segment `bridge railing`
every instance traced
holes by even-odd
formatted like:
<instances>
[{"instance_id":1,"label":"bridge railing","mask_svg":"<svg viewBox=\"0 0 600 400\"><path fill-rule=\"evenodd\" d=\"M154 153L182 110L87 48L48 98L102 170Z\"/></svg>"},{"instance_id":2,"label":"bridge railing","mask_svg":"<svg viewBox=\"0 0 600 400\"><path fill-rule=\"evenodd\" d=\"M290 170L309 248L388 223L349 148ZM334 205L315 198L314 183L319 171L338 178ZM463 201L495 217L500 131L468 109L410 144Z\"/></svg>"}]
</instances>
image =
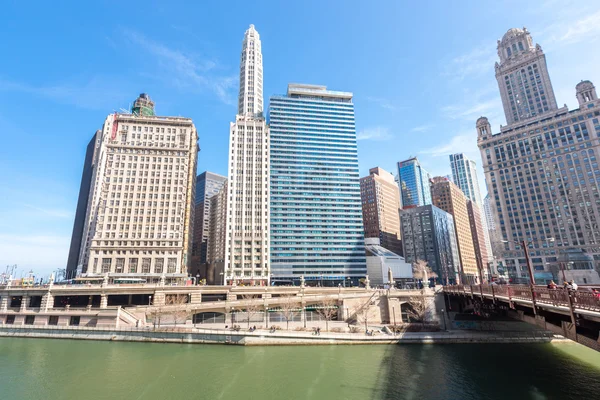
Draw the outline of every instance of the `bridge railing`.
<instances>
[{"instance_id":1,"label":"bridge railing","mask_svg":"<svg viewBox=\"0 0 600 400\"><path fill-rule=\"evenodd\" d=\"M556 306L560 306L569 307L569 296L571 296L572 303L574 308L600 312L600 297L595 293L585 288L574 291L561 288L549 289L547 287L535 286L533 292L537 303L548 304ZM505 297L510 301L515 300L522 300L531 301L532 299L530 286L526 285L485 285L481 285L481 290L479 285L451 285L449 286L444 286L444 291L451 294L456 294L468 296L480 296L482 291L485 296Z\"/></svg>"}]
</instances>

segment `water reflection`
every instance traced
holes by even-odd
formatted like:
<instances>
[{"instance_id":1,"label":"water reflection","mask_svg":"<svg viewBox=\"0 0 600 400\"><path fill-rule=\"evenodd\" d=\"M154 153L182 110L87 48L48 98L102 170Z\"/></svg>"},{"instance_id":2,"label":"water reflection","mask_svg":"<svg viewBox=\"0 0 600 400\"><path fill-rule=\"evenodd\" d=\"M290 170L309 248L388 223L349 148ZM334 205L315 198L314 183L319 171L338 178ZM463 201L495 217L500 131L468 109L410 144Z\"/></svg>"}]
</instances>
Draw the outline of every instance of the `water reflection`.
<instances>
[{"instance_id":1,"label":"water reflection","mask_svg":"<svg viewBox=\"0 0 600 400\"><path fill-rule=\"evenodd\" d=\"M252 347L45 340L0 338L0 398L13 400L30 399L58 400L85 399L259 399L264 400L349 399L439 400L462 399L578 399L597 398L600 391L600 354L576 345L445 345L274 347Z\"/></svg>"}]
</instances>

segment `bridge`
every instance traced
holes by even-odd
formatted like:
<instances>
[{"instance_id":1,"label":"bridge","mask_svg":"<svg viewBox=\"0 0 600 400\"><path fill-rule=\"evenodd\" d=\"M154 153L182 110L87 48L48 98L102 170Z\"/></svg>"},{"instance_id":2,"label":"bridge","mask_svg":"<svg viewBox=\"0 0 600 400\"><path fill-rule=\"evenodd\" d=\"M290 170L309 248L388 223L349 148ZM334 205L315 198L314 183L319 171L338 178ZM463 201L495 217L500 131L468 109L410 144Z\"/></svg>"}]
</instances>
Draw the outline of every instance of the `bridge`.
<instances>
[{"instance_id":1,"label":"bridge","mask_svg":"<svg viewBox=\"0 0 600 400\"><path fill-rule=\"evenodd\" d=\"M577 290L569 290L561 288L552 289L542 286L518 285L451 285L443 287L448 308L461 311L472 307L475 312L484 316L502 313L541 327L559 334L595 350L600 351L600 297L588 287L581 287Z\"/></svg>"},{"instance_id":2,"label":"bridge","mask_svg":"<svg viewBox=\"0 0 600 400\"><path fill-rule=\"evenodd\" d=\"M421 295L419 290L384 290L354 287L327 287L195 286L156 284L103 284L50 285L40 286L0 286L0 325L72 326L145 326L148 321L160 320L170 322L178 315L181 323L203 322L209 319L227 324L251 318L251 314L263 315L266 324L270 315L281 319L284 312L293 308L294 318L306 319L319 316L318 310L325 308L336 308L338 319L351 319L358 313L366 314L370 323L400 323L403 319L403 310L411 297ZM427 290L426 297L433 298L435 292Z\"/></svg>"}]
</instances>

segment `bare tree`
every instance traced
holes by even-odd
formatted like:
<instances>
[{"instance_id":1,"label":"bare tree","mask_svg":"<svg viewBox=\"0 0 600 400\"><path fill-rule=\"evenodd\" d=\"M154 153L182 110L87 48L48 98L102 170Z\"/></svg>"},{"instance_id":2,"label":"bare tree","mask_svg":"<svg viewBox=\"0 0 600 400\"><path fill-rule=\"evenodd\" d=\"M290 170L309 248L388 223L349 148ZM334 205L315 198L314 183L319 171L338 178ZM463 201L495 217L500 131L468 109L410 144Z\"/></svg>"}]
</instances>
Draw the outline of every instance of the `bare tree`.
<instances>
[{"instance_id":1,"label":"bare tree","mask_svg":"<svg viewBox=\"0 0 600 400\"><path fill-rule=\"evenodd\" d=\"M250 327L250 321L252 316L255 315L261 311L262 307L263 306L256 301L253 300L257 300L254 295L247 294L242 296L246 303L243 307L245 309L247 317L247 324L248 330Z\"/></svg>"},{"instance_id":2,"label":"bare tree","mask_svg":"<svg viewBox=\"0 0 600 400\"><path fill-rule=\"evenodd\" d=\"M165 296L165 304L168 306L175 306L171 313L173 317L174 325L177 326L178 321L182 320L184 324L189 314L189 312L186 307L189 301L189 294L173 294Z\"/></svg>"},{"instance_id":3,"label":"bare tree","mask_svg":"<svg viewBox=\"0 0 600 400\"><path fill-rule=\"evenodd\" d=\"M338 312L338 305L336 300L332 298L327 298L322 300L320 304L319 308L317 308L317 312L321 317L325 319L326 325L326 331L328 331L328 323Z\"/></svg>"},{"instance_id":4,"label":"bare tree","mask_svg":"<svg viewBox=\"0 0 600 400\"><path fill-rule=\"evenodd\" d=\"M149 314L152 320L154 329L159 328L160 328L161 319L163 312L162 308L158 306L152 306L149 311Z\"/></svg>"},{"instance_id":5,"label":"bare tree","mask_svg":"<svg viewBox=\"0 0 600 400\"><path fill-rule=\"evenodd\" d=\"M296 297L288 294L281 296L282 300L279 307L280 307L281 313L286 320L286 329L289 330L289 322L294 316L298 311L298 304L299 302Z\"/></svg>"},{"instance_id":6,"label":"bare tree","mask_svg":"<svg viewBox=\"0 0 600 400\"><path fill-rule=\"evenodd\" d=\"M427 319L429 313L429 309L426 298L424 289L420 289L420 295L412 297L409 299L407 312L409 320L413 320L417 322L421 322L423 327Z\"/></svg>"},{"instance_id":7,"label":"bare tree","mask_svg":"<svg viewBox=\"0 0 600 400\"><path fill-rule=\"evenodd\" d=\"M375 293L365 300L358 303L353 307L351 311L351 315L348 316L348 320L355 320L357 324L365 324L365 330L368 330L369 309L373 302L376 295Z\"/></svg>"},{"instance_id":8,"label":"bare tree","mask_svg":"<svg viewBox=\"0 0 600 400\"><path fill-rule=\"evenodd\" d=\"M437 278L437 274L431 270L431 269L428 265L427 261L419 259L413 263L412 267L413 273L413 277L422 281L424 288L426 285L426 281L428 287L428 282L429 278Z\"/></svg>"}]
</instances>

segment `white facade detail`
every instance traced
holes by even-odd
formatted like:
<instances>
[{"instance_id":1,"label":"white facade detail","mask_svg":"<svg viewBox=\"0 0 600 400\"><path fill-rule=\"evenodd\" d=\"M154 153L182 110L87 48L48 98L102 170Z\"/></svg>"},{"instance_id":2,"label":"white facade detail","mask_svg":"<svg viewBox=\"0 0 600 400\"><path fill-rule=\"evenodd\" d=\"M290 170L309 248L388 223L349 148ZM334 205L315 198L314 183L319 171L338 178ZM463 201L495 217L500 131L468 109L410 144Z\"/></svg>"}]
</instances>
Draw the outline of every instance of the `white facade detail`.
<instances>
[{"instance_id":1,"label":"white facade detail","mask_svg":"<svg viewBox=\"0 0 600 400\"><path fill-rule=\"evenodd\" d=\"M252 24L245 34L241 56L239 104L236 121L230 124L229 158L228 167L228 187L229 197L227 205L225 263L225 284L252 284L263 285L269 283L270 274L269 251L269 149L270 143L268 126L263 115L263 90L261 45L258 33Z\"/></svg>"},{"instance_id":2,"label":"white facade detail","mask_svg":"<svg viewBox=\"0 0 600 400\"><path fill-rule=\"evenodd\" d=\"M114 278L135 276L149 280L156 280L163 276L168 279L178 279L186 277L190 259L191 230L197 155L197 133L191 119L176 117L159 117L152 115L120 114L114 113L106 118L103 128L96 133L93 160L93 169L78 263L77 274L87 276L108 275Z\"/></svg>"},{"instance_id":3,"label":"white facade detail","mask_svg":"<svg viewBox=\"0 0 600 400\"><path fill-rule=\"evenodd\" d=\"M249 29L245 33L242 49L240 63L240 83L238 103L238 115L246 115L261 116L264 108L263 93L263 69L261 43L259 34L255 29L254 25L250 25Z\"/></svg>"}]
</instances>

